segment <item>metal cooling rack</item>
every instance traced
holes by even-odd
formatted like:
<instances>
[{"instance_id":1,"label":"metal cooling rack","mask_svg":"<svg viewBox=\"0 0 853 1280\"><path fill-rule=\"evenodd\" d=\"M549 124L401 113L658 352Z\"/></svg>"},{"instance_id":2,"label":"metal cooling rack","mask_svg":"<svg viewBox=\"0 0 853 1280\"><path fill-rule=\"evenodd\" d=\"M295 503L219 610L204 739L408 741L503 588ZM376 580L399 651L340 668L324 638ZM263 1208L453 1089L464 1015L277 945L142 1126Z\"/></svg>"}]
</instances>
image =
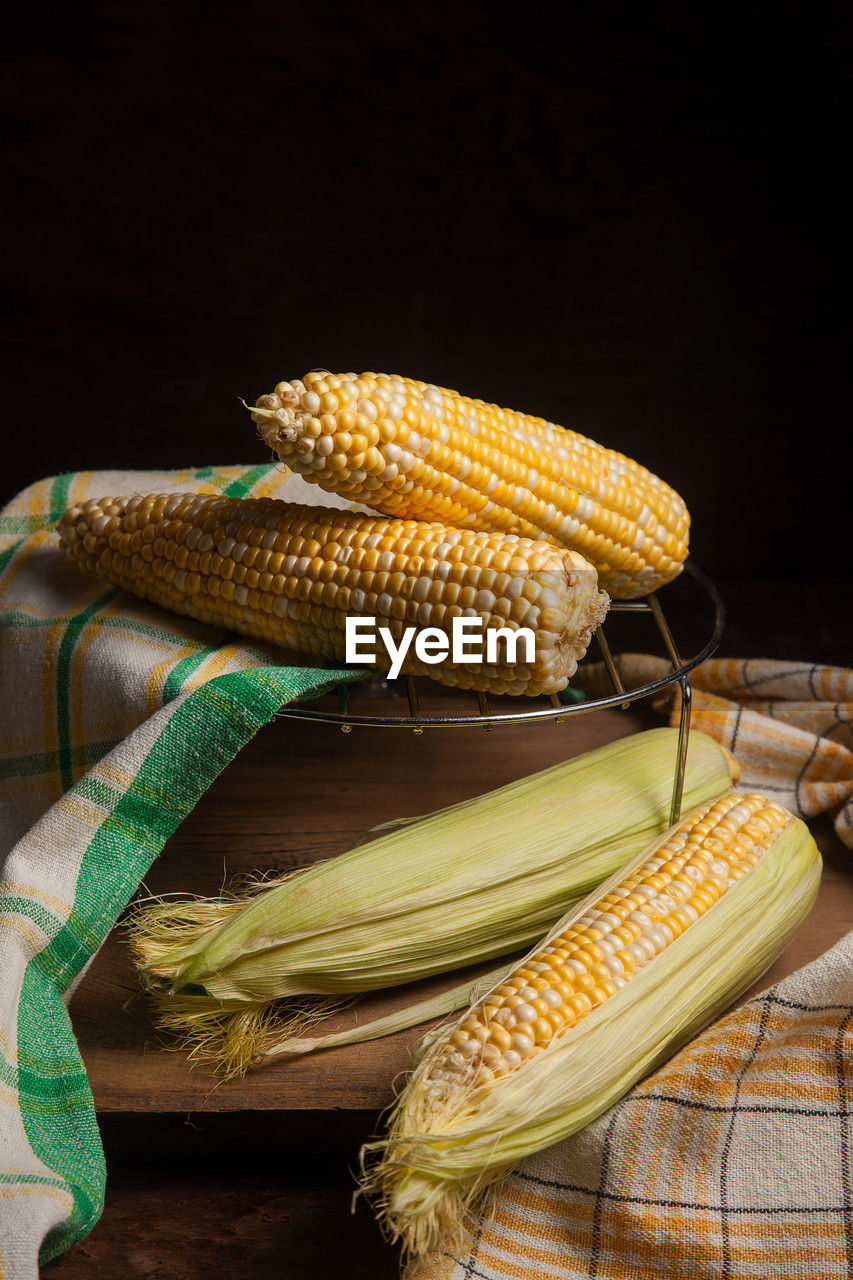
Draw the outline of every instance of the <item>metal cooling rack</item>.
<instances>
[{"instance_id":1,"label":"metal cooling rack","mask_svg":"<svg viewBox=\"0 0 853 1280\"><path fill-rule=\"evenodd\" d=\"M359 696L359 686L341 686L338 691L338 712L326 711L311 705L285 705L278 714L284 717L337 724L347 734L355 727L382 727L405 728L421 735L426 728L479 725L489 731L496 725L541 721L561 723L569 717L604 708L619 706L624 710L633 702L653 695L671 685L678 684L682 694L678 737L677 764L671 803L671 824L680 818L692 696L688 674L715 651L721 639L725 620L723 603L713 583L691 560L685 563L685 572L702 588L713 608L713 628L709 638L697 654L688 660L682 658L656 593L637 600L611 602L609 614L651 615L656 625L672 668L664 677L628 691L624 687L602 626L595 631L595 637L613 688L613 694L587 698L570 688L561 695L552 695L548 698L518 698L525 706L519 711L494 711L486 693L474 693L478 712L468 714L432 715L424 713L415 679L410 676L386 684L387 691L393 695L395 685L404 687L405 698L397 697L401 709L393 714L377 715L364 712L352 704L368 700ZM430 691L440 691L443 687L427 681Z\"/></svg>"}]
</instances>

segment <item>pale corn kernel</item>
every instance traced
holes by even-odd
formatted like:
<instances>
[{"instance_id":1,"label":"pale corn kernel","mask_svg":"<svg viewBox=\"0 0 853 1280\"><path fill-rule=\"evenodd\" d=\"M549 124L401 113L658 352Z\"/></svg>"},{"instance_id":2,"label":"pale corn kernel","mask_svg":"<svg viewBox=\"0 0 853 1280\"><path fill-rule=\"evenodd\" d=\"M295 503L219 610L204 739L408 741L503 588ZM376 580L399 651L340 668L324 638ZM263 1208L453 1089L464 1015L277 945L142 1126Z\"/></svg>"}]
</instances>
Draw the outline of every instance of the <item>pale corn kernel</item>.
<instances>
[{"instance_id":1,"label":"pale corn kernel","mask_svg":"<svg viewBox=\"0 0 853 1280\"><path fill-rule=\"evenodd\" d=\"M535 1045L534 1039L529 1035L520 1032L516 1032L512 1034L511 1048L522 1058L529 1056L534 1051Z\"/></svg>"},{"instance_id":2,"label":"pale corn kernel","mask_svg":"<svg viewBox=\"0 0 853 1280\"><path fill-rule=\"evenodd\" d=\"M533 1006L523 1002L519 1002L513 1010L516 1024L520 1024L534 1022L537 1016L537 1011Z\"/></svg>"}]
</instances>

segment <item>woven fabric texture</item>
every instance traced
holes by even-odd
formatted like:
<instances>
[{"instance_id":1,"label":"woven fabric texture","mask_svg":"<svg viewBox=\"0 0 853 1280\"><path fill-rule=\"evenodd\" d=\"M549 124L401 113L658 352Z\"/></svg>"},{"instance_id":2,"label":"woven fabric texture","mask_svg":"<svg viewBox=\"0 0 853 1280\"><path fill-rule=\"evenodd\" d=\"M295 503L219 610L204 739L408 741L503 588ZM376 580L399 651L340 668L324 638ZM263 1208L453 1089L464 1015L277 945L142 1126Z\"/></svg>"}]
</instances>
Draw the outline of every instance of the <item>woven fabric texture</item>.
<instances>
[{"instance_id":1,"label":"woven fabric texture","mask_svg":"<svg viewBox=\"0 0 853 1280\"><path fill-rule=\"evenodd\" d=\"M690 724L716 738L736 756L743 769L743 786L770 796L804 818L831 812L837 834L846 846L853 849L853 670L814 663L732 658L708 660L689 676L693 692ZM624 654L615 659L625 686L632 689L663 676L670 668L665 659L641 654ZM613 692L603 663L582 666L574 680L590 691ZM681 693L664 692L655 703L661 711L670 710L671 723L678 724Z\"/></svg>"},{"instance_id":2,"label":"woven fabric texture","mask_svg":"<svg viewBox=\"0 0 853 1280\"><path fill-rule=\"evenodd\" d=\"M105 1170L92 1099L65 1005L79 978L165 841L236 752L288 701L312 695L361 673L286 666L280 649L253 645L135 599L80 573L68 563L51 528L68 505L98 496L166 491L305 498L305 483L271 464L155 473L88 472L45 479L23 491L0 516L0 866L0 1277L21 1280L38 1275L38 1266L89 1232L103 1205Z\"/></svg>"}]
</instances>

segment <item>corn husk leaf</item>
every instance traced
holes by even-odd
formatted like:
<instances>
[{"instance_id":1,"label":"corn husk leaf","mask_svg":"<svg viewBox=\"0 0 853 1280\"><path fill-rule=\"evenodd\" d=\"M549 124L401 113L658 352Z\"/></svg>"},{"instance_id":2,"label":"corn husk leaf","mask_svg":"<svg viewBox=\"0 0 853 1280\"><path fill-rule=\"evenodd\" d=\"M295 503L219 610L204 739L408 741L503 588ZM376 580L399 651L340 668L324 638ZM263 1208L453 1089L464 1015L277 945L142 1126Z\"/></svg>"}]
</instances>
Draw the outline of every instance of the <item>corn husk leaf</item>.
<instances>
[{"instance_id":1,"label":"corn husk leaf","mask_svg":"<svg viewBox=\"0 0 853 1280\"><path fill-rule=\"evenodd\" d=\"M298 1056L322 1050L378 1039L450 1014L475 1002L507 974L508 966L504 964L476 980L469 979L435 996L409 1004L391 1013L336 1032L313 1037L288 1036L263 1050L262 1059L265 1063L289 1056Z\"/></svg>"}]
</instances>

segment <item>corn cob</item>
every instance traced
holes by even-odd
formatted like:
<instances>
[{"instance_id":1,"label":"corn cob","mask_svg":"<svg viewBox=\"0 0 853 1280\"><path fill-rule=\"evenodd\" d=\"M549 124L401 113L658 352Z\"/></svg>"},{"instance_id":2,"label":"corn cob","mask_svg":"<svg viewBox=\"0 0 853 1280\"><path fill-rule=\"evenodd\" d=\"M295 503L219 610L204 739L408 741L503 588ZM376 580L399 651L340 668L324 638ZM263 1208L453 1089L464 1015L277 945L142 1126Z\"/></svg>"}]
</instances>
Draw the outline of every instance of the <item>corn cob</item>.
<instances>
[{"instance_id":1,"label":"corn cob","mask_svg":"<svg viewBox=\"0 0 853 1280\"><path fill-rule=\"evenodd\" d=\"M629 458L549 422L407 378L370 373L337 375L315 370L303 379L279 383L273 393L259 397L252 415L264 439L288 466L324 489L392 516L437 520L460 527L510 532L576 549L598 570L602 587L614 598L638 597L671 580L681 571L688 547L689 517L683 500L663 481Z\"/></svg>"},{"instance_id":2,"label":"corn cob","mask_svg":"<svg viewBox=\"0 0 853 1280\"><path fill-rule=\"evenodd\" d=\"M275 501L165 494L143 497L94 499L65 513L57 527L65 550L86 569L171 610L288 648L339 662L345 658L345 616L376 616L398 643L406 628L435 629L449 638L454 618L480 617L484 629L530 629L535 637L533 657L520 644L512 655L505 646L496 648L495 661L426 663L409 647L402 671L430 675L448 685L491 692L532 695L563 690L607 609L608 598L597 590L595 573L579 554L524 538L451 529L443 525L377 518ZM391 661L386 648L376 646L376 663L387 668Z\"/></svg>"},{"instance_id":3,"label":"corn cob","mask_svg":"<svg viewBox=\"0 0 853 1280\"><path fill-rule=\"evenodd\" d=\"M245 892L220 899L156 902L139 906L130 924L133 955L148 985L163 993L158 1002L162 1024L203 1048L226 1071L242 1069L284 1034L296 1035L307 1020L304 996L339 997L406 983L448 970L487 961L529 946L563 913L568 903L584 895L666 828L677 749L677 731L660 727L628 737L372 839L335 858ZM690 737L684 784L684 803L693 806L728 792L739 766L714 740L695 730Z\"/></svg>"},{"instance_id":4,"label":"corn cob","mask_svg":"<svg viewBox=\"0 0 853 1280\"><path fill-rule=\"evenodd\" d=\"M565 917L518 968L433 1041L399 1099L388 1139L372 1150L379 1163L365 1184L378 1198L385 1225L413 1259L458 1242L459 1229L471 1201L513 1163L588 1124L695 1033L760 976L797 929L815 899L821 860L806 825L758 794L731 794L692 813Z\"/></svg>"}]
</instances>

